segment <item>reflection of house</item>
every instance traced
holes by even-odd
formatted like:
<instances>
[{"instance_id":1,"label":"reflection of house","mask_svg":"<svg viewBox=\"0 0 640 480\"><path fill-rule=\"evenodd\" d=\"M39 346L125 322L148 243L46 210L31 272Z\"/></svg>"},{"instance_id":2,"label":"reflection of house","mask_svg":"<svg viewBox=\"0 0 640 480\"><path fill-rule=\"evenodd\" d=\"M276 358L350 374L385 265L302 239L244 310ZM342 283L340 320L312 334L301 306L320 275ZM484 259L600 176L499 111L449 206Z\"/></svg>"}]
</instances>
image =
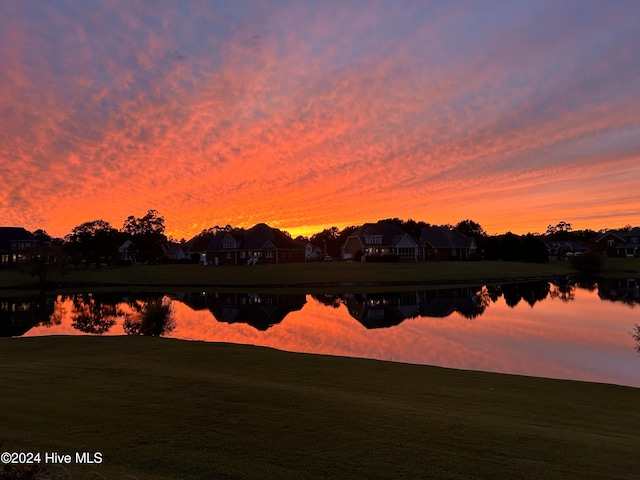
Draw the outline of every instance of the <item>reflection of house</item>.
<instances>
[{"instance_id":1,"label":"reflection of house","mask_svg":"<svg viewBox=\"0 0 640 480\"><path fill-rule=\"evenodd\" d=\"M603 279L598 282L598 295L601 299L631 304L640 303L640 279L630 278L624 279Z\"/></svg>"},{"instance_id":2,"label":"reflection of house","mask_svg":"<svg viewBox=\"0 0 640 480\"><path fill-rule=\"evenodd\" d=\"M592 248L597 252L609 256L614 256L629 257L640 256L640 226L627 231L611 231L600 234L594 239Z\"/></svg>"},{"instance_id":3,"label":"reflection of house","mask_svg":"<svg viewBox=\"0 0 640 480\"><path fill-rule=\"evenodd\" d=\"M342 248L342 259L349 259L371 261L416 261L418 253L417 244L410 235L395 225L379 222L377 223L367 223L355 230L346 240Z\"/></svg>"},{"instance_id":4,"label":"reflection of house","mask_svg":"<svg viewBox=\"0 0 640 480\"><path fill-rule=\"evenodd\" d=\"M295 241L278 229L270 227L263 222L245 231L224 231L216 233L205 249L207 263L215 265L243 265L259 263L272 264L305 262L305 249L304 245Z\"/></svg>"},{"instance_id":5,"label":"reflection of house","mask_svg":"<svg viewBox=\"0 0 640 480\"><path fill-rule=\"evenodd\" d=\"M367 294L345 295L342 300L350 314L355 319L368 329L381 328L385 328L398 325L406 319L415 317L418 312L418 300L416 291L408 292L384 294Z\"/></svg>"},{"instance_id":6,"label":"reflection of house","mask_svg":"<svg viewBox=\"0 0 640 480\"><path fill-rule=\"evenodd\" d=\"M53 300L49 298L35 297L19 298L21 297L12 297L8 298L0 298L0 337L20 336L24 334L32 328L44 322L48 322L53 311Z\"/></svg>"},{"instance_id":7,"label":"reflection of house","mask_svg":"<svg viewBox=\"0 0 640 480\"><path fill-rule=\"evenodd\" d=\"M455 312L462 314L463 316L471 318L482 314L484 308L481 303L481 299L477 294L476 289L461 288L459 289L451 289L427 291L421 295L419 309L419 315L425 317L430 317L445 318Z\"/></svg>"},{"instance_id":8,"label":"reflection of house","mask_svg":"<svg viewBox=\"0 0 640 480\"><path fill-rule=\"evenodd\" d=\"M280 322L290 313L301 309L307 301L304 294L258 294L236 293L215 293L194 294L182 301L195 310L209 309L219 322L230 323L245 323L259 330L263 331Z\"/></svg>"},{"instance_id":9,"label":"reflection of house","mask_svg":"<svg viewBox=\"0 0 640 480\"><path fill-rule=\"evenodd\" d=\"M422 229L419 240L419 244L421 251L421 256L424 261L433 260L468 259L476 253L476 244L474 239L463 234L456 230L443 227L426 227Z\"/></svg>"},{"instance_id":10,"label":"reflection of house","mask_svg":"<svg viewBox=\"0 0 640 480\"><path fill-rule=\"evenodd\" d=\"M27 260L25 252L28 249L36 246L37 240L32 234L22 227L0 227L0 265L7 265Z\"/></svg>"}]
</instances>

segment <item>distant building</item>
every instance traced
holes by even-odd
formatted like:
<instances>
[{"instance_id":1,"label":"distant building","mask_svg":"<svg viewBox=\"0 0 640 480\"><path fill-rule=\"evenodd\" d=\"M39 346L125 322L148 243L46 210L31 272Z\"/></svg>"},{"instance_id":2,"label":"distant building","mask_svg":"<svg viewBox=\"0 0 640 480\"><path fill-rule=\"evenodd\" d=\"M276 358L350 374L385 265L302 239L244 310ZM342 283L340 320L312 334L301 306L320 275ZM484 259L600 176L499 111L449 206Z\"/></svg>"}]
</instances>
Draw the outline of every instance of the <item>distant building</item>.
<instances>
[{"instance_id":1,"label":"distant building","mask_svg":"<svg viewBox=\"0 0 640 480\"><path fill-rule=\"evenodd\" d=\"M260 223L245 231L221 231L215 234L205 249L206 263L210 265L250 265L258 263L263 264L299 263L305 262L305 245L294 240L278 229L271 227L264 223Z\"/></svg>"},{"instance_id":2,"label":"distant building","mask_svg":"<svg viewBox=\"0 0 640 480\"><path fill-rule=\"evenodd\" d=\"M422 229L418 242L420 250L421 258L425 261L460 259L468 259L475 254L477 249L475 239L467 236L456 230L443 227L426 227Z\"/></svg>"},{"instance_id":3,"label":"distant building","mask_svg":"<svg viewBox=\"0 0 640 480\"><path fill-rule=\"evenodd\" d=\"M592 249L597 252L608 256L631 257L640 256L640 227L636 227L630 230L608 231L597 236L594 240L592 245Z\"/></svg>"},{"instance_id":4,"label":"distant building","mask_svg":"<svg viewBox=\"0 0 640 480\"><path fill-rule=\"evenodd\" d=\"M366 223L354 231L346 240L341 248L342 258L346 260L379 261L418 261L418 245L412 237L398 226L382 222L376 223Z\"/></svg>"},{"instance_id":5,"label":"distant building","mask_svg":"<svg viewBox=\"0 0 640 480\"><path fill-rule=\"evenodd\" d=\"M36 246L38 242L34 235L22 227L0 227L0 266L5 266L21 262L27 260L26 251L31 248Z\"/></svg>"}]
</instances>

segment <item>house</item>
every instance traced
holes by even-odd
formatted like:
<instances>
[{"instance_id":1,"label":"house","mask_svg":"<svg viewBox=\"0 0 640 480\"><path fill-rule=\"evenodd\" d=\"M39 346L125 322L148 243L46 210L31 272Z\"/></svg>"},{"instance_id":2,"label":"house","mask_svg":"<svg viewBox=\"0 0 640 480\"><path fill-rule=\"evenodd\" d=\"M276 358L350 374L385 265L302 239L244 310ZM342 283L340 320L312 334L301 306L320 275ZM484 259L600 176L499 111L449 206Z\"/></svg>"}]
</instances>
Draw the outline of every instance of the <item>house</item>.
<instances>
[{"instance_id":1,"label":"house","mask_svg":"<svg viewBox=\"0 0 640 480\"><path fill-rule=\"evenodd\" d=\"M190 239L185 245L183 249L192 262L206 265L206 249L213 237L213 234L199 234Z\"/></svg>"},{"instance_id":2,"label":"house","mask_svg":"<svg viewBox=\"0 0 640 480\"><path fill-rule=\"evenodd\" d=\"M630 257L640 256L640 227L635 227L629 230L610 231L602 233L595 238L592 245L593 250L601 254L609 256Z\"/></svg>"},{"instance_id":3,"label":"house","mask_svg":"<svg viewBox=\"0 0 640 480\"><path fill-rule=\"evenodd\" d=\"M418 246L413 238L407 233L396 225L379 222L377 223L366 223L354 231L346 240L341 249L343 259L348 260L375 261L418 261Z\"/></svg>"},{"instance_id":4,"label":"house","mask_svg":"<svg viewBox=\"0 0 640 480\"><path fill-rule=\"evenodd\" d=\"M0 266L5 266L28 260L27 259L26 251L31 248L35 247L38 243L36 237L22 227L0 227Z\"/></svg>"},{"instance_id":5,"label":"house","mask_svg":"<svg viewBox=\"0 0 640 480\"><path fill-rule=\"evenodd\" d=\"M445 227L436 227L431 226L422 228L418 243L420 250L420 258L424 261L461 259L468 259L476 253L476 246L475 239L467 236L456 230Z\"/></svg>"},{"instance_id":6,"label":"house","mask_svg":"<svg viewBox=\"0 0 640 480\"><path fill-rule=\"evenodd\" d=\"M306 242L305 247L305 261L315 261L320 260L324 257L323 252L321 248L309 242Z\"/></svg>"},{"instance_id":7,"label":"house","mask_svg":"<svg viewBox=\"0 0 640 480\"><path fill-rule=\"evenodd\" d=\"M556 257L560 259L573 255L584 253L588 248L583 244L575 241L567 240L555 240L545 242L546 247L549 251L549 255Z\"/></svg>"},{"instance_id":8,"label":"house","mask_svg":"<svg viewBox=\"0 0 640 480\"><path fill-rule=\"evenodd\" d=\"M183 261L189 259L188 255L179 243L169 242L163 245L163 250L164 254L170 262L178 262Z\"/></svg>"},{"instance_id":9,"label":"house","mask_svg":"<svg viewBox=\"0 0 640 480\"><path fill-rule=\"evenodd\" d=\"M304 244L297 242L278 229L271 227L264 223L260 223L247 230L222 231L215 234L205 249L206 261L208 265L250 265L258 263L264 264L301 263L305 261L305 248Z\"/></svg>"},{"instance_id":10,"label":"house","mask_svg":"<svg viewBox=\"0 0 640 480\"><path fill-rule=\"evenodd\" d=\"M136 263L136 255L132 240L128 238L123 244L118 247L118 251L120 255L120 259L122 263L129 264Z\"/></svg>"}]
</instances>

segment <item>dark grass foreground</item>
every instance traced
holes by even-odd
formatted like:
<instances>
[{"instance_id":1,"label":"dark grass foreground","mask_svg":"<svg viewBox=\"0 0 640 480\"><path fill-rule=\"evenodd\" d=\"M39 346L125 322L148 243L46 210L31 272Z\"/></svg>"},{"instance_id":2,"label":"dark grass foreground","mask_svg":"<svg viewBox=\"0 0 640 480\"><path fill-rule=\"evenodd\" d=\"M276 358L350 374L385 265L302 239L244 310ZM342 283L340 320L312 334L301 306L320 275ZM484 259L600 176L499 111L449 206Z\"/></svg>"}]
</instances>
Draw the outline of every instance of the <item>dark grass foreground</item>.
<instances>
[{"instance_id":1,"label":"dark grass foreground","mask_svg":"<svg viewBox=\"0 0 640 480\"><path fill-rule=\"evenodd\" d=\"M113 480L127 474L143 479L311 479L442 478L537 479L640 478L640 389L615 386L463 371L376 361L279 352L265 348L138 337L52 337L44 338L0 339L0 441L2 450L71 453L78 451L102 452L103 464L90 466L70 465L74 480L92 469Z\"/></svg>"}]
</instances>

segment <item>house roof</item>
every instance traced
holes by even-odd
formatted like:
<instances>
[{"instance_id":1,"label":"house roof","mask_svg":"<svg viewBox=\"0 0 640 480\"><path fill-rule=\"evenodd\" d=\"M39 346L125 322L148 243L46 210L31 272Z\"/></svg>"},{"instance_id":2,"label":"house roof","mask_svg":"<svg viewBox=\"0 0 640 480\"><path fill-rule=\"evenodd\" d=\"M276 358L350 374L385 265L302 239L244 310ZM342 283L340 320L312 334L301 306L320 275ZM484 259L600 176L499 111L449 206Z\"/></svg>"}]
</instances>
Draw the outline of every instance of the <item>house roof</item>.
<instances>
[{"instance_id":1,"label":"house roof","mask_svg":"<svg viewBox=\"0 0 640 480\"><path fill-rule=\"evenodd\" d=\"M424 245L428 244L433 248L471 248L475 247L475 243L474 239L463 234L461 232L444 227L433 227L429 226L422 229L419 240L419 245Z\"/></svg>"},{"instance_id":2,"label":"house roof","mask_svg":"<svg viewBox=\"0 0 640 480\"><path fill-rule=\"evenodd\" d=\"M415 242L408 233L403 230L396 225L380 222L376 223L366 223L354 231L348 238L359 237L363 244L368 244L364 241L364 237L373 236L382 236L382 243L377 243L376 246L395 246L406 237L415 245Z\"/></svg>"},{"instance_id":3,"label":"house roof","mask_svg":"<svg viewBox=\"0 0 640 480\"><path fill-rule=\"evenodd\" d=\"M224 250L224 242L230 235L236 242L236 249L251 250L263 250L267 249L289 250L293 249L298 250L304 250L306 246L297 242L289 237L279 229L271 227L264 223L260 223L245 231L225 232L219 232L211 239L205 250L208 251L215 251Z\"/></svg>"},{"instance_id":4,"label":"house roof","mask_svg":"<svg viewBox=\"0 0 640 480\"><path fill-rule=\"evenodd\" d=\"M186 243L185 248L187 252L192 253L200 253L205 251L208 245L212 239L212 235L197 235L192 238Z\"/></svg>"},{"instance_id":5,"label":"house roof","mask_svg":"<svg viewBox=\"0 0 640 480\"><path fill-rule=\"evenodd\" d=\"M610 235L616 236L618 238L622 241L626 241L628 242L631 237L640 237L640 227L635 227L630 230L610 230L602 233L597 236L594 240L595 243L599 242L605 238Z\"/></svg>"},{"instance_id":6,"label":"house roof","mask_svg":"<svg viewBox=\"0 0 640 480\"><path fill-rule=\"evenodd\" d=\"M568 249L575 250L587 250L587 247L582 243L570 240L555 240L553 241L545 242L545 245L549 248L555 249L558 248Z\"/></svg>"},{"instance_id":7,"label":"house roof","mask_svg":"<svg viewBox=\"0 0 640 480\"><path fill-rule=\"evenodd\" d=\"M11 250L11 243L22 242L36 242L37 238L28 231L22 227L0 227L0 250Z\"/></svg>"}]
</instances>

